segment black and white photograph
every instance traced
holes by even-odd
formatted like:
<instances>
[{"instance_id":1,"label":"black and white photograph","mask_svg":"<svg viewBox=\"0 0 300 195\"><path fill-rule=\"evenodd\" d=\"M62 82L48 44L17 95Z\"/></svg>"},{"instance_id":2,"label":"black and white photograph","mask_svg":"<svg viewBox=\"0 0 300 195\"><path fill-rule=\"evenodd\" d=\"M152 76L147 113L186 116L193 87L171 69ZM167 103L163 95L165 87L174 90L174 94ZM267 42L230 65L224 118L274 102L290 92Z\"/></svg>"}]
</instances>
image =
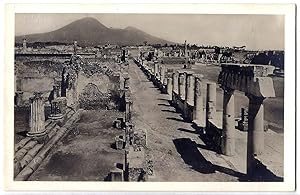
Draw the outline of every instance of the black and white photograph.
<instances>
[{"instance_id":1,"label":"black and white photograph","mask_svg":"<svg viewBox=\"0 0 300 195\"><path fill-rule=\"evenodd\" d=\"M163 182L199 182L248 183L254 183L280 185L286 181L286 149L288 142L285 138L287 133L294 134L296 129L286 128L285 113L289 107L285 107L285 101L289 101L286 86L286 67L294 64L286 64L286 19L284 14L173 13L68 13L39 13L27 11L14 14L13 22L14 34L13 65L13 78L11 83L13 94L13 127L10 131L13 139L11 148L13 160L9 166L13 167L12 182L103 182L108 183Z\"/></svg>"}]
</instances>

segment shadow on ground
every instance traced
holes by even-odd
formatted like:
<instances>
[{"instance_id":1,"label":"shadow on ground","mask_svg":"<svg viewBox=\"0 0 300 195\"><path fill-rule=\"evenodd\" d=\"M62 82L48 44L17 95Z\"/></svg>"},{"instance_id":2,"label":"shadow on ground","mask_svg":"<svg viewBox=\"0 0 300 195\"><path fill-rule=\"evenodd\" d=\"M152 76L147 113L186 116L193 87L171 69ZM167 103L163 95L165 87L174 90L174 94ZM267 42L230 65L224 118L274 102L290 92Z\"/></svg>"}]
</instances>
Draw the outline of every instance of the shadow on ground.
<instances>
[{"instance_id":1,"label":"shadow on ground","mask_svg":"<svg viewBox=\"0 0 300 195\"><path fill-rule=\"evenodd\" d=\"M157 105L162 106L170 107L170 105L168 104L160 103Z\"/></svg>"},{"instance_id":2,"label":"shadow on ground","mask_svg":"<svg viewBox=\"0 0 300 195\"><path fill-rule=\"evenodd\" d=\"M236 171L228 168L213 164L205 159L198 149L204 146L197 144L189 138L180 138L178 139L174 139L173 142L178 152L181 156L185 163L191 166L191 168L203 174L209 174L216 173L216 171L238 178L239 181L283 181L283 178L276 176L261 163L258 160L255 169L255 175L250 177L245 174ZM211 149L209 148L203 148L206 149Z\"/></svg>"},{"instance_id":3,"label":"shadow on ground","mask_svg":"<svg viewBox=\"0 0 300 195\"><path fill-rule=\"evenodd\" d=\"M177 112L173 110L169 110L163 109L160 111L164 112L177 113Z\"/></svg>"}]
</instances>

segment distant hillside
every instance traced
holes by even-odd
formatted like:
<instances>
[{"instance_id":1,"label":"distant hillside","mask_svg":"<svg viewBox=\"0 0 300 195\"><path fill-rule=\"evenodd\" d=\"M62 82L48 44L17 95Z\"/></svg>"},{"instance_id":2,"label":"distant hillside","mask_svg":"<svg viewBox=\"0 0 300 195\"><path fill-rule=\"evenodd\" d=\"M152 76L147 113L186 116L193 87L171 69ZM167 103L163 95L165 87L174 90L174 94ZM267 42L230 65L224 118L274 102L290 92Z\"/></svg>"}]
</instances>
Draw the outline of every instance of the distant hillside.
<instances>
[{"instance_id":1,"label":"distant hillside","mask_svg":"<svg viewBox=\"0 0 300 195\"><path fill-rule=\"evenodd\" d=\"M57 30L45 33L32 34L28 35L20 36L16 36L15 40L17 43L22 41L24 38L29 42L49 42L53 41L65 43L71 43L75 40L77 40L79 45L86 46L95 46L101 44L105 44L109 42L110 44L127 45L132 45L141 44L145 41L150 44L172 44L172 42L161 39L153 36L133 27L128 27L124 29L120 29L108 28L102 24L97 20L93 18L88 17L73 22Z\"/></svg>"}]
</instances>

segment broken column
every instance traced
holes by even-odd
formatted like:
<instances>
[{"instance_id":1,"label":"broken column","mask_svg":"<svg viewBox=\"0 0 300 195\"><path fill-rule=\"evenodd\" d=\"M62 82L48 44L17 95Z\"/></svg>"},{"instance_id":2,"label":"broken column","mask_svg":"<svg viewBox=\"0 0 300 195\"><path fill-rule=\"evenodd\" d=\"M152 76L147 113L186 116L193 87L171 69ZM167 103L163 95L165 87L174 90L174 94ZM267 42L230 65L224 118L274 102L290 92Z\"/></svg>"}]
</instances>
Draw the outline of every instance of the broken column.
<instances>
[{"instance_id":1,"label":"broken column","mask_svg":"<svg viewBox=\"0 0 300 195\"><path fill-rule=\"evenodd\" d=\"M203 99L204 95L202 89L202 84L201 80L203 77L203 75L195 75L195 89L194 104L194 108L193 119L195 124L200 127L205 127L205 115L203 103Z\"/></svg>"},{"instance_id":2,"label":"broken column","mask_svg":"<svg viewBox=\"0 0 300 195\"><path fill-rule=\"evenodd\" d=\"M27 136L36 138L44 136L46 133L45 126L45 122L44 103L44 98L42 97L42 93L38 92L34 92L34 97L30 98L31 103L30 126L31 127L28 133L27 132Z\"/></svg>"},{"instance_id":3,"label":"broken column","mask_svg":"<svg viewBox=\"0 0 300 195\"><path fill-rule=\"evenodd\" d=\"M64 119L64 118L66 114L67 102L67 98L65 97L56 97L55 99L51 101L51 113L49 117L49 118L53 120Z\"/></svg>"},{"instance_id":4,"label":"broken column","mask_svg":"<svg viewBox=\"0 0 300 195\"><path fill-rule=\"evenodd\" d=\"M224 87L223 108L223 123L222 140L221 149L223 154L230 156L234 155L235 151L235 121L234 114L235 116L234 101L234 90L229 88Z\"/></svg>"},{"instance_id":5,"label":"broken column","mask_svg":"<svg viewBox=\"0 0 300 195\"><path fill-rule=\"evenodd\" d=\"M193 72L187 72L186 70L185 74L186 80L186 95L184 105L184 110L183 114L186 119L190 120L194 119L192 117L192 113L193 109L192 109L194 105L194 95L195 83L195 79L193 75Z\"/></svg>"},{"instance_id":6,"label":"broken column","mask_svg":"<svg viewBox=\"0 0 300 195\"><path fill-rule=\"evenodd\" d=\"M207 119L211 119L215 116L216 110L216 83L212 82L207 82L207 92L206 109L206 115Z\"/></svg>"},{"instance_id":7,"label":"broken column","mask_svg":"<svg viewBox=\"0 0 300 195\"><path fill-rule=\"evenodd\" d=\"M158 78L159 72L159 68L158 63L155 63L154 66L154 77L157 78Z\"/></svg>"},{"instance_id":8,"label":"broken column","mask_svg":"<svg viewBox=\"0 0 300 195\"><path fill-rule=\"evenodd\" d=\"M174 104L176 103L176 99L175 95L177 94L178 96L178 90L179 92L178 87L178 73L176 72L173 73L173 77L172 81L173 83L172 98L172 103Z\"/></svg>"},{"instance_id":9,"label":"broken column","mask_svg":"<svg viewBox=\"0 0 300 195\"><path fill-rule=\"evenodd\" d=\"M180 100L185 100L186 93L185 89L186 91L186 83L185 76L184 72L180 72L179 74L178 83L179 87L179 91L178 91L179 93L179 97L182 99Z\"/></svg>"},{"instance_id":10,"label":"broken column","mask_svg":"<svg viewBox=\"0 0 300 195\"><path fill-rule=\"evenodd\" d=\"M168 78L167 81L167 88L168 100L172 100L172 96L173 86L173 82L172 78Z\"/></svg>"},{"instance_id":11,"label":"broken column","mask_svg":"<svg viewBox=\"0 0 300 195\"><path fill-rule=\"evenodd\" d=\"M186 72L186 80L187 78L186 83L187 81L186 86L186 101L188 104L193 106L194 104L194 97L195 81L195 77L193 76L193 72Z\"/></svg>"},{"instance_id":12,"label":"broken column","mask_svg":"<svg viewBox=\"0 0 300 195\"><path fill-rule=\"evenodd\" d=\"M162 65L160 67L160 80L161 84L163 84L165 76L165 67L166 66Z\"/></svg>"}]
</instances>

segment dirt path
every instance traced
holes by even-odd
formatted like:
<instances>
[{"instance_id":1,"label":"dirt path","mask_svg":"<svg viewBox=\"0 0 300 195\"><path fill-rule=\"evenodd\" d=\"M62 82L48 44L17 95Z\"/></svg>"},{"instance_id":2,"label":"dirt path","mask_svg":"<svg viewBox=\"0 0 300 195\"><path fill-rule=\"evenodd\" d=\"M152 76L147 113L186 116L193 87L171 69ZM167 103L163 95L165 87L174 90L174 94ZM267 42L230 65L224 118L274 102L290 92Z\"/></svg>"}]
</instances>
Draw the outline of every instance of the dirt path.
<instances>
[{"instance_id":1,"label":"dirt path","mask_svg":"<svg viewBox=\"0 0 300 195\"><path fill-rule=\"evenodd\" d=\"M175 108L171 107L166 99L167 95L163 94L156 88L153 85L136 65L131 60L129 69L130 81L130 87L132 92L133 102L133 120L136 124L136 128L142 128L147 130L149 153L153 155L155 176L149 180L152 181L236 181L239 177L233 174L229 175L219 170L216 170L212 163L206 160L205 155L206 157L205 145L198 136L198 135L192 127L190 123L184 122L180 114L175 112Z\"/></svg>"}]
</instances>

